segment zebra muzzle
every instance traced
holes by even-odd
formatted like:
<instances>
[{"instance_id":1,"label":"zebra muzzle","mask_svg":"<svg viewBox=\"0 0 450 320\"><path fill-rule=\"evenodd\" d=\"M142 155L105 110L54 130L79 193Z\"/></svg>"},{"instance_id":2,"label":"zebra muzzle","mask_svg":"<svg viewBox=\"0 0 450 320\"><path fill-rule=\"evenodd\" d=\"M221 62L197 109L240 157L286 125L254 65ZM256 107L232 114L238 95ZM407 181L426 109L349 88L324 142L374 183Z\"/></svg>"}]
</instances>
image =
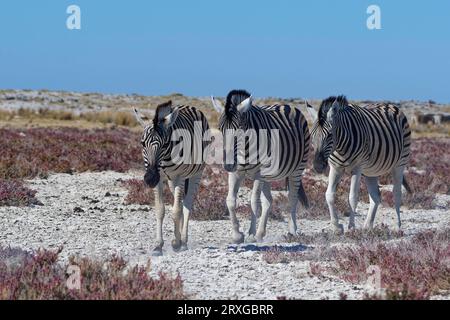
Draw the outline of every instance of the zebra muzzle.
<instances>
[{"instance_id":1,"label":"zebra muzzle","mask_svg":"<svg viewBox=\"0 0 450 320\"><path fill-rule=\"evenodd\" d=\"M160 179L160 175L158 171L159 170L147 170L146 175L145 173L144 179L145 183L151 188L154 188L159 183Z\"/></svg>"},{"instance_id":2,"label":"zebra muzzle","mask_svg":"<svg viewBox=\"0 0 450 320\"><path fill-rule=\"evenodd\" d=\"M327 169L328 165L327 161L323 154L319 153L317 153L314 159L313 163L313 167L316 172L320 174L321 174Z\"/></svg>"}]
</instances>

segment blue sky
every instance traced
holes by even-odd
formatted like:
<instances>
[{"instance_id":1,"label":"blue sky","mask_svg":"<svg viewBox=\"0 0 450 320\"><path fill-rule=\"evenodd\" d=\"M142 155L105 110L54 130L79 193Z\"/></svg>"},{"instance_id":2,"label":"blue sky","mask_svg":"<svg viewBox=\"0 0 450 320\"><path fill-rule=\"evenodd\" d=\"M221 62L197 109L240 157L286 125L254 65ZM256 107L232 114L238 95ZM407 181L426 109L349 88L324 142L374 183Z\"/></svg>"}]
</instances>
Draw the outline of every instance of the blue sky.
<instances>
[{"instance_id":1,"label":"blue sky","mask_svg":"<svg viewBox=\"0 0 450 320\"><path fill-rule=\"evenodd\" d=\"M188 95L224 95L232 88L246 88L256 96L273 96L322 98L329 95L343 93L354 99L429 99L450 103L450 1L355 0L279 1L250 0L213 1L209 0L171 1L42 0L38 1L2 1L0 8L0 88L66 90L115 93L134 93L157 95L178 92ZM81 7L81 30L67 30L66 25L66 9L71 3ZM366 26L366 9L371 4L380 5L382 29L370 31Z\"/></svg>"}]
</instances>

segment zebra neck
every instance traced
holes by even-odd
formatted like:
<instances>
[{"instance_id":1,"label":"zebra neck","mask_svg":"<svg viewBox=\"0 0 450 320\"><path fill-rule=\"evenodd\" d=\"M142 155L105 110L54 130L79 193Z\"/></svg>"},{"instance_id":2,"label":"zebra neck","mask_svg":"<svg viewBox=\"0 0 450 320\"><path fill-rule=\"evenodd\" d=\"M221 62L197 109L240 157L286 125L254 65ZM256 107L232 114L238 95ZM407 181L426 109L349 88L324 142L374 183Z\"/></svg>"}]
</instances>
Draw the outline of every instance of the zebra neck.
<instances>
[{"instance_id":1,"label":"zebra neck","mask_svg":"<svg viewBox=\"0 0 450 320\"><path fill-rule=\"evenodd\" d=\"M349 156L359 154L363 151L365 146L367 146L367 140L368 136L364 120L356 110L347 110L349 111L342 112L338 115L333 125L333 129L334 150L339 154Z\"/></svg>"},{"instance_id":2,"label":"zebra neck","mask_svg":"<svg viewBox=\"0 0 450 320\"><path fill-rule=\"evenodd\" d=\"M161 154L161 159L166 161L171 159L172 153L173 144L172 139L172 135L173 129L171 128L169 128L167 132L161 148L163 151Z\"/></svg>"}]
</instances>

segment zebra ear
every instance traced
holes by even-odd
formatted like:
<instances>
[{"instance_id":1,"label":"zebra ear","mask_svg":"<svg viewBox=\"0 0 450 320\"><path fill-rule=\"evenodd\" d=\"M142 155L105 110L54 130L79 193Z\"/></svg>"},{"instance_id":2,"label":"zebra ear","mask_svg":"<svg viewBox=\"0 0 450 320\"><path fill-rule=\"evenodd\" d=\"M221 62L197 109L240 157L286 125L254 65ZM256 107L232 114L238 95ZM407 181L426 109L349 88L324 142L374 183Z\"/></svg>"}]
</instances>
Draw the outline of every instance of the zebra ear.
<instances>
[{"instance_id":1,"label":"zebra ear","mask_svg":"<svg viewBox=\"0 0 450 320\"><path fill-rule=\"evenodd\" d=\"M218 113L223 113L224 109L224 108L221 102L217 99L215 99L212 95L211 97L211 101L214 108Z\"/></svg>"},{"instance_id":2,"label":"zebra ear","mask_svg":"<svg viewBox=\"0 0 450 320\"><path fill-rule=\"evenodd\" d=\"M248 111L248 110L252 105L252 96L249 97L240 103L237 107L238 112L244 113L244 112Z\"/></svg>"},{"instance_id":3,"label":"zebra ear","mask_svg":"<svg viewBox=\"0 0 450 320\"><path fill-rule=\"evenodd\" d=\"M315 122L317 119L318 115L317 111L313 108L313 106L308 103L306 99L305 100L305 104L307 108L306 108L308 112L311 117L313 122Z\"/></svg>"},{"instance_id":4,"label":"zebra ear","mask_svg":"<svg viewBox=\"0 0 450 320\"><path fill-rule=\"evenodd\" d=\"M148 118L147 117L142 115L135 107L134 109L134 114L136 118L136 119L141 125L141 126L145 128L147 125Z\"/></svg>"},{"instance_id":5,"label":"zebra ear","mask_svg":"<svg viewBox=\"0 0 450 320\"><path fill-rule=\"evenodd\" d=\"M327 115L327 122L331 122L330 123L333 121L333 117L336 111L339 107L339 103L336 98L336 100L333 103L330 109L328 110Z\"/></svg>"},{"instance_id":6,"label":"zebra ear","mask_svg":"<svg viewBox=\"0 0 450 320\"><path fill-rule=\"evenodd\" d=\"M179 110L178 112L178 108L175 108L173 111L163 118L162 122L161 122L164 128L167 129L171 127L175 122L178 116Z\"/></svg>"}]
</instances>

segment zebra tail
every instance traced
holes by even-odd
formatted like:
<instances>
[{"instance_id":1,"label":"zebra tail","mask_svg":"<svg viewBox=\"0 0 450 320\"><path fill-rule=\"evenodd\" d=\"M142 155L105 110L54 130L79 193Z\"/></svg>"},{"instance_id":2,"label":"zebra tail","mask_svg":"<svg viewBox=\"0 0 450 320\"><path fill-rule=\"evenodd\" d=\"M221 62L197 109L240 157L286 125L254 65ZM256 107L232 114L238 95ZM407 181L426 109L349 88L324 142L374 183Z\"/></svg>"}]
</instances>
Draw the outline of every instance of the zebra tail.
<instances>
[{"instance_id":1,"label":"zebra tail","mask_svg":"<svg viewBox=\"0 0 450 320\"><path fill-rule=\"evenodd\" d=\"M403 176L403 179L402 184L405 188L408 193L410 194L414 193L413 192L408 182L407 181L405 176Z\"/></svg>"},{"instance_id":2,"label":"zebra tail","mask_svg":"<svg viewBox=\"0 0 450 320\"><path fill-rule=\"evenodd\" d=\"M301 182L299 188L298 193L298 197L300 202L301 202L305 209L309 209L309 201L308 199L302 183Z\"/></svg>"}]
</instances>

